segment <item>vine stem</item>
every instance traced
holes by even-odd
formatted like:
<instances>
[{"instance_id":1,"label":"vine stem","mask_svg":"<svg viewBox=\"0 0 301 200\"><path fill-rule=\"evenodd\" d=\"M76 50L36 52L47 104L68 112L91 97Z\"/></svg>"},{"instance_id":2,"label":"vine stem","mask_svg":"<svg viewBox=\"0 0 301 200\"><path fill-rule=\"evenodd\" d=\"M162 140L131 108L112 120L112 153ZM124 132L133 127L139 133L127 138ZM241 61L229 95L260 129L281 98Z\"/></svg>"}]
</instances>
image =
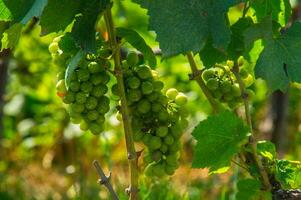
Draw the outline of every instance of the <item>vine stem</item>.
<instances>
[{"instance_id":1,"label":"vine stem","mask_svg":"<svg viewBox=\"0 0 301 200\"><path fill-rule=\"evenodd\" d=\"M271 186L268 176L267 172L264 169L261 161L257 153L257 143L254 137L253 132L251 117L249 106L249 97L246 91L245 85L242 80L239 73L239 68L237 64L235 64L232 70L232 71L236 78L238 82L242 96L244 104L245 114L247 123L249 127L251 134L249 138L249 144L251 145L252 155L256 165L258 169L264 186L266 190L271 190L272 187Z\"/></svg>"},{"instance_id":2,"label":"vine stem","mask_svg":"<svg viewBox=\"0 0 301 200\"><path fill-rule=\"evenodd\" d=\"M116 32L112 18L111 7L109 7L105 10L104 15L105 21L109 37L109 41L111 46L114 51L113 57L115 65L114 67L114 71L118 86L121 103L121 111L125 136L127 152L127 156L129 161L130 181L130 185L127 190L131 200L136 200L138 191L138 167L137 163L138 157L135 149L133 137L133 133L131 123L131 117L129 114L128 106L126 98L124 82L121 66L121 62L120 47L116 39Z\"/></svg>"},{"instance_id":3,"label":"vine stem","mask_svg":"<svg viewBox=\"0 0 301 200\"><path fill-rule=\"evenodd\" d=\"M196 80L204 94L208 100L212 107L214 113L217 113L219 108L218 102L215 100L206 86L201 76L201 72L198 68L193 56L192 52L187 52L186 55L188 59L191 68L192 74L192 79Z\"/></svg>"}]
</instances>

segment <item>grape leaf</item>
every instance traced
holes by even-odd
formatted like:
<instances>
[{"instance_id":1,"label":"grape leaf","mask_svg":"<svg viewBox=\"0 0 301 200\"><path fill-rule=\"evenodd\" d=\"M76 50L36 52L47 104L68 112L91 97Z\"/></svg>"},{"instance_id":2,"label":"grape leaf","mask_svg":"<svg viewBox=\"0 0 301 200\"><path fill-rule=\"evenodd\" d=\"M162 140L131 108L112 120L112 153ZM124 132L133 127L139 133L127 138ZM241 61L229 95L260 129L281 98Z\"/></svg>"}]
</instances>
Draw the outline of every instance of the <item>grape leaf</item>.
<instances>
[{"instance_id":1,"label":"grape leaf","mask_svg":"<svg viewBox=\"0 0 301 200\"><path fill-rule=\"evenodd\" d=\"M157 40L160 44L162 51L164 57L172 56L189 51L199 52L204 46L208 37L212 36L213 45L215 48L223 50L227 47L230 41L230 31L227 25L226 13L230 7L242 1L243 0L204 0L200 1L190 0L182 1L184 0L132 0L139 4L144 8L148 9L148 15L150 16L149 23L149 29L154 30L157 35Z\"/></svg>"},{"instance_id":2,"label":"grape leaf","mask_svg":"<svg viewBox=\"0 0 301 200\"><path fill-rule=\"evenodd\" d=\"M67 33L60 39L59 44L59 48L65 53L63 54L68 54L72 55L76 54L76 53L79 49L77 48L75 43L73 39L70 34L71 33Z\"/></svg>"},{"instance_id":3,"label":"grape leaf","mask_svg":"<svg viewBox=\"0 0 301 200\"><path fill-rule=\"evenodd\" d=\"M145 59L148 60L150 66L152 67L156 66L156 58L152 50L146 43L142 37L135 31L130 29L124 28L117 28L117 34L118 36L123 38L128 42L134 47L138 50L143 53Z\"/></svg>"},{"instance_id":4,"label":"grape leaf","mask_svg":"<svg viewBox=\"0 0 301 200\"><path fill-rule=\"evenodd\" d=\"M65 84L67 88L69 88L70 80L71 76L74 72L78 64L85 54L82 50L79 50L76 55L72 58L71 58L70 62L67 67L65 77Z\"/></svg>"},{"instance_id":5,"label":"grape leaf","mask_svg":"<svg viewBox=\"0 0 301 200\"><path fill-rule=\"evenodd\" d=\"M2 0L1 6L1 10L4 10L6 14L0 14L0 20L4 20L5 21L9 20L13 22L13 23L20 22L24 25L33 17L39 17L41 14L48 1L49 0ZM9 10L10 14L8 16L8 12Z\"/></svg>"},{"instance_id":6,"label":"grape leaf","mask_svg":"<svg viewBox=\"0 0 301 200\"><path fill-rule=\"evenodd\" d=\"M7 49L12 48L17 45L18 42L21 35L22 25L19 23L15 23L17 24L14 24L3 33L3 36L1 40L1 52L3 49Z\"/></svg>"},{"instance_id":7,"label":"grape leaf","mask_svg":"<svg viewBox=\"0 0 301 200\"><path fill-rule=\"evenodd\" d=\"M236 200L256 200L260 199L265 200L271 200L271 195L269 192L265 192L261 191L261 184L258 180L252 179L241 179L237 184L237 188L238 192L236 194Z\"/></svg>"},{"instance_id":8,"label":"grape leaf","mask_svg":"<svg viewBox=\"0 0 301 200\"><path fill-rule=\"evenodd\" d=\"M277 21L281 26L285 26L286 25L291 14L291 8L289 0L251 0L250 2L250 6L255 10L255 14L259 20L260 21L266 17L271 15L273 20Z\"/></svg>"},{"instance_id":9,"label":"grape leaf","mask_svg":"<svg viewBox=\"0 0 301 200\"><path fill-rule=\"evenodd\" d=\"M257 144L257 153L262 156L270 160L271 161L275 159L276 159L276 150L275 146L272 142L268 141L259 141Z\"/></svg>"},{"instance_id":10,"label":"grape leaf","mask_svg":"<svg viewBox=\"0 0 301 200\"><path fill-rule=\"evenodd\" d=\"M283 91L287 89L289 82L301 82L301 27L301 23L296 22L289 28L287 32L280 36L281 37L266 39L264 41L265 47L256 63L255 70L255 74L257 78L262 78L267 81L268 85L272 91L279 89Z\"/></svg>"},{"instance_id":11,"label":"grape leaf","mask_svg":"<svg viewBox=\"0 0 301 200\"><path fill-rule=\"evenodd\" d=\"M242 55L245 49L244 39L244 35L243 35L246 29L250 27L253 23L252 19L248 17L244 17L246 18L241 18L235 23L231 26L231 39L229 45L226 50L227 51L224 51L214 48L213 44L211 39L208 40L205 46L200 52L199 54L202 61L205 67L210 67L217 63L220 63L227 60L228 59L236 60L240 55Z\"/></svg>"},{"instance_id":12,"label":"grape leaf","mask_svg":"<svg viewBox=\"0 0 301 200\"><path fill-rule=\"evenodd\" d=\"M197 144L195 148L195 151L193 159L192 167L197 168L204 168L208 167L211 170L215 170L229 165L232 157L238 152L241 145L247 142L248 128L244 125L243 121L234 114L228 111L219 114L210 116L205 120L200 122L198 126L194 129L192 135L197 140Z\"/></svg>"},{"instance_id":13,"label":"grape leaf","mask_svg":"<svg viewBox=\"0 0 301 200\"><path fill-rule=\"evenodd\" d=\"M51 32L57 32L61 30L63 30L73 21L75 14L79 13L83 1L82 0L78 1L70 0L49 0L49 1L43 12L41 16L40 24L42 28L42 33L43 35L47 34Z\"/></svg>"},{"instance_id":14,"label":"grape leaf","mask_svg":"<svg viewBox=\"0 0 301 200\"><path fill-rule=\"evenodd\" d=\"M85 3L81 12L81 15L76 16L74 24L72 28L71 34L74 39L75 43L82 49L86 52L95 52L96 50L96 42L95 35L96 33L95 28L95 24L97 20L98 16L98 14L102 12L107 6L109 2L109 1L105 0L100 2L99 0L93 0L89 1L85 1Z\"/></svg>"},{"instance_id":15,"label":"grape leaf","mask_svg":"<svg viewBox=\"0 0 301 200\"><path fill-rule=\"evenodd\" d=\"M276 178L281 184L283 188L289 189L294 188L300 188L301 186L301 163L298 161L278 160L276 162L276 173L275 171Z\"/></svg>"},{"instance_id":16,"label":"grape leaf","mask_svg":"<svg viewBox=\"0 0 301 200\"><path fill-rule=\"evenodd\" d=\"M0 0L0 20L5 21L10 21L14 18L13 17L10 11L4 3L3 0Z\"/></svg>"}]
</instances>

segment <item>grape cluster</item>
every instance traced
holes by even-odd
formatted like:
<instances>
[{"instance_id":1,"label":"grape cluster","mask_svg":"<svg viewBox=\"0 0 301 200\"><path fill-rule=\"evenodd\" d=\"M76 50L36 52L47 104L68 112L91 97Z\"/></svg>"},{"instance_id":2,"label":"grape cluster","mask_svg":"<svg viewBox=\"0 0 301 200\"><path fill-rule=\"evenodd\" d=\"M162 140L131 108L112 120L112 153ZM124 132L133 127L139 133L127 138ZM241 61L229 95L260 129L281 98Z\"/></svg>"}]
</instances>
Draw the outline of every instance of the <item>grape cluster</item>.
<instances>
[{"instance_id":1,"label":"grape cluster","mask_svg":"<svg viewBox=\"0 0 301 200\"><path fill-rule=\"evenodd\" d=\"M187 101L187 97L182 93L173 88L168 90L165 94L161 93L164 85L162 81L157 80L157 73L145 64L137 65L138 58L136 53L130 52L127 57L127 61L123 63L125 85L128 104L132 115L132 124L134 135L134 140L137 142L143 142L147 149L146 153L144 155L144 162L146 166L146 175L150 175L161 176L165 174L172 175L179 165L178 161L179 157L180 143L180 138L183 132L183 129L187 127L188 123L186 119L188 113L184 106ZM117 85L114 85L112 89L113 94L118 95Z\"/></svg>"},{"instance_id":2,"label":"grape cluster","mask_svg":"<svg viewBox=\"0 0 301 200\"><path fill-rule=\"evenodd\" d=\"M90 130L94 134L98 134L102 132L104 128L105 114L109 111L110 107L110 102L109 98L105 95L108 91L107 84L111 78L105 70L106 66L110 64L107 60L88 61L87 59L83 59L71 75L68 90L65 84L65 66L62 66L59 71L57 76L58 80L56 87L57 91L57 95L61 98L64 103L69 105L67 109L72 123L79 124L82 130ZM50 53L55 54L61 54L57 44L58 42L56 39L49 47ZM55 55L52 55L55 57L53 58L59 58Z\"/></svg>"},{"instance_id":3,"label":"grape cluster","mask_svg":"<svg viewBox=\"0 0 301 200\"><path fill-rule=\"evenodd\" d=\"M230 108L234 108L241 104L243 100L240 88L236 78L231 70L234 64L234 61L227 61L227 65L217 65L214 67L204 70L202 74L202 78L204 81L207 87L210 91L213 97L223 103L227 103ZM244 58L240 57L237 62L239 66L239 73L246 88L252 85L254 81L253 77L243 66L243 59ZM254 94L251 89L246 89L248 96L252 97Z\"/></svg>"}]
</instances>

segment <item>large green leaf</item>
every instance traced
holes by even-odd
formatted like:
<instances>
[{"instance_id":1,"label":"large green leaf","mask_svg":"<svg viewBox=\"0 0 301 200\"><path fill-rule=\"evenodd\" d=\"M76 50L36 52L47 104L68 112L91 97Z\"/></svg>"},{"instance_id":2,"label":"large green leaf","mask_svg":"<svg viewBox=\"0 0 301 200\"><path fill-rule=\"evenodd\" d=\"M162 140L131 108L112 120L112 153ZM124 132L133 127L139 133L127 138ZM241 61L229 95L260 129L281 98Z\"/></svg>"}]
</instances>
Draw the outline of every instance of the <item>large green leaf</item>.
<instances>
[{"instance_id":1,"label":"large green leaf","mask_svg":"<svg viewBox=\"0 0 301 200\"><path fill-rule=\"evenodd\" d=\"M78 1L70 0L49 0L49 1L43 12L41 16L40 24L42 27L42 33L45 34L52 32L57 32L61 30L64 30L73 20L76 14L80 12L81 5L83 4L83 0L76 0Z\"/></svg>"},{"instance_id":2,"label":"large green leaf","mask_svg":"<svg viewBox=\"0 0 301 200\"><path fill-rule=\"evenodd\" d=\"M72 29L71 34L74 39L75 43L82 49L86 52L95 52L96 50L96 41L95 36L96 32L95 30L95 26L98 16L107 6L109 2L110 1L89 0L91 1L85 1L85 3L81 11L81 14L75 17L75 21Z\"/></svg>"},{"instance_id":3,"label":"large green leaf","mask_svg":"<svg viewBox=\"0 0 301 200\"><path fill-rule=\"evenodd\" d=\"M261 191L261 184L258 180L252 179L241 179L237 184L237 188L238 192L236 194L236 200L259 200L257 199L266 200L272 200L271 195L270 193Z\"/></svg>"},{"instance_id":4,"label":"large green leaf","mask_svg":"<svg viewBox=\"0 0 301 200\"><path fill-rule=\"evenodd\" d=\"M149 63L149 65L153 67L156 66L156 58L152 50L146 43L142 37L135 31L130 29L124 28L117 28L117 35L123 38L135 48L143 53L144 57Z\"/></svg>"},{"instance_id":5,"label":"large green leaf","mask_svg":"<svg viewBox=\"0 0 301 200\"><path fill-rule=\"evenodd\" d=\"M5 12L0 14L0 20L7 21L20 22L24 25L25 24L33 17L38 17L41 15L44 8L47 4L48 0L1 0L0 7L1 5L0 10L2 10Z\"/></svg>"},{"instance_id":6,"label":"large green leaf","mask_svg":"<svg viewBox=\"0 0 301 200\"><path fill-rule=\"evenodd\" d=\"M276 148L274 144L272 142L268 141L259 141L257 144L257 153L262 156L271 161L274 161L272 160L276 159Z\"/></svg>"},{"instance_id":7,"label":"large green leaf","mask_svg":"<svg viewBox=\"0 0 301 200\"><path fill-rule=\"evenodd\" d=\"M211 36L214 47L221 50L226 49L230 41L230 31L227 25L226 13L230 7L242 1L243 0L201 0L199 1L193 0L132 0L139 4L144 8L148 9L148 15L150 16L149 23L149 28L157 33L157 38L164 57L171 56L190 51L199 52L204 46L207 39Z\"/></svg>"},{"instance_id":8,"label":"large green leaf","mask_svg":"<svg viewBox=\"0 0 301 200\"><path fill-rule=\"evenodd\" d=\"M215 170L229 165L233 156L238 152L241 145L247 142L248 128L244 125L243 121L231 112L227 111L219 114L210 116L205 120L200 122L198 126L194 130L192 134L197 141L193 158L193 162L192 166L195 168L204 168L208 167L211 170Z\"/></svg>"},{"instance_id":9,"label":"large green leaf","mask_svg":"<svg viewBox=\"0 0 301 200\"><path fill-rule=\"evenodd\" d=\"M275 171L276 178L281 184L283 188L289 189L294 188L300 188L301 186L301 163L298 161L278 160L276 162L276 173Z\"/></svg>"},{"instance_id":10,"label":"large green leaf","mask_svg":"<svg viewBox=\"0 0 301 200\"><path fill-rule=\"evenodd\" d=\"M275 38L265 39L264 44L265 47L258 60L255 67L255 74L257 78L262 78L267 81L268 85L272 91L279 89L283 91L287 89L289 82L301 82L301 27L301 23L297 22L292 25L292 27L288 31L279 37Z\"/></svg>"},{"instance_id":11,"label":"large green leaf","mask_svg":"<svg viewBox=\"0 0 301 200\"><path fill-rule=\"evenodd\" d=\"M250 6L254 8L256 16L260 21L266 17L271 15L273 20L277 21L281 26L285 26L291 14L291 8L289 0L250 0Z\"/></svg>"}]
</instances>

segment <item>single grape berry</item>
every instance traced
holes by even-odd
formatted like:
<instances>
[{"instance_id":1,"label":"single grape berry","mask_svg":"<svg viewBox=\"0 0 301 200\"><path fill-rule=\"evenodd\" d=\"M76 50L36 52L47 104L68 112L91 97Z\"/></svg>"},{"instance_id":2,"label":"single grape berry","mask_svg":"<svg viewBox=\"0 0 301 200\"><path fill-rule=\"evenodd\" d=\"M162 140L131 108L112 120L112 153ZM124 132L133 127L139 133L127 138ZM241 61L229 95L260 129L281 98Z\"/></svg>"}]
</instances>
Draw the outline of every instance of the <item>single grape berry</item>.
<instances>
[{"instance_id":1,"label":"single grape berry","mask_svg":"<svg viewBox=\"0 0 301 200\"><path fill-rule=\"evenodd\" d=\"M81 91L82 91L86 93L90 93L92 91L93 87L92 83L88 81L84 81L86 82L82 82L80 86Z\"/></svg>"},{"instance_id":2,"label":"single grape berry","mask_svg":"<svg viewBox=\"0 0 301 200\"><path fill-rule=\"evenodd\" d=\"M159 92L163 89L164 85L165 84L161 81L154 81L153 84L153 90Z\"/></svg>"},{"instance_id":3,"label":"single grape berry","mask_svg":"<svg viewBox=\"0 0 301 200\"><path fill-rule=\"evenodd\" d=\"M245 85L245 87L249 87L250 86L254 83L254 79L252 75L250 74L249 73L247 77L243 79L243 81Z\"/></svg>"},{"instance_id":4,"label":"single grape berry","mask_svg":"<svg viewBox=\"0 0 301 200\"><path fill-rule=\"evenodd\" d=\"M113 95L118 96L119 96L119 92L118 85L117 83L113 85L111 89Z\"/></svg>"},{"instance_id":5,"label":"single grape berry","mask_svg":"<svg viewBox=\"0 0 301 200\"><path fill-rule=\"evenodd\" d=\"M205 82L209 80L210 78L214 78L215 76L215 71L212 69L206 69L208 70L204 70L202 74L202 77Z\"/></svg>"},{"instance_id":6,"label":"single grape berry","mask_svg":"<svg viewBox=\"0 0 301 200\"><path fill-rule=\"evenodd\" d=\"M151 106L150 102L145 99L144 99L140 101L139 102L137 106L138 111L143 114L148 113L150 111L151 107Z\"/></svg>"},{"instance_id":7,"label":"single grape berry","mask_svg":"<svg viewBox=\"0 0 301 200\"><path fill-rule=\"evenodd\" d=\"M84 122L86 121L81 121L80 125L80 129L83 131L87 131L89 128L88 123Z\"/></svg>"},{"instance_id":8,"label":"single grape berry","mask_svg":"<svg viewBox=\"0 0 301 200\"><path fill-rule=\"evenodd\" d=\"M207 87L211 90L216 90L218 88L219 84L218 80L214 78L210 78L206 83Z\"/></svg>"},{"instance_id":9,"label":"single grape berry","mask_svg":"<svg viewBox=\"0 0 301 200\"><path fill-rule=\"evenodd\" d=\"M144 81L143 83L142 81L141 90L142 90L142 94L148 95L146 94L151 94L153 90L153 86L151 82L149 81Z\"/></svg>"},{"instance_id":10,"label":"single grape berry","mask_svg":"<svg viewBox=\"0 0 301 200\"><path fill-rule=\"evenodd\" d=\"M180 93L176 96L175 101L175 103L180 106L185 105L186 104L188 100L186 95L184 93Z\"/></svg>"},{"instance_id":11,"label":"single grape berry","mask_svg":"<svg viewBox=\"0 0 301 200\"><path fill-rule=\"evenodd\" d=\"M244 64L244 60L243 56L240 56L237 61L238 66L242 66Z\"/></svg>"},{"instance_id":12,"label":"single grape berry","mask_svg":"<svg viewBox=\"0 0 301 200\"><path fill-rule=\"evenodd\" d=\"M105 122L105 118L103 114L102 116L101 113L97 113L99 114L97 120L96 118L96 123L101 124L103 124Z\"/></svg>"},{"instance_id":13,"label":"single grape berry","mask_svg":"<svg viewBox=\"0 0 301 200\"><path fill-rule=\"evenodd\" d=\"M129 89L128 96L128 100L131 102L135 102L140 100L142 96L141 91L138 89L131 89L130 91Z\"/></svg>"},{"instance_id":14,"label":"single grape berry","mask_svg":"<svg viewBox=\"0 0 301 200\"><path fill-rule=\"evenodd\" d=\"M92 110L96 108L98 104L97 98L93 97L88 97L86 101L85 106L88 110Z\"/></svg>"},{"instance_id":15,"label":"single grape berry","mask_svg":"<svg viewBox=\"0 0 301 200\"><path fill-rule=\"evenodd\" d=\"M156 136L151 136L150 140L149 141L149 147L151 150L155 150L160 148L162 144L161 138Z\"/></svg>"},{"instance_id":16,"label":"single grape berry","mask_svg":"<svg viewBox=\"0 0 301 200\"><path fill-rule=\"evenodd\" d=\"M231 91L231 89L232 85L230 81L226 80L222 80L224 81L221 81L220 86L220 88L223 93L227 93L227 92Z\"/></svg>"},{"instance_id":17,"label":"single grape berry","mask_svg":"<svg viewBox=\"0 0 301 200\"><path fill-rule=\"evenodd\" d=\"M77 72L77 77L80 82L86 81L89 80L90 74L88 70L84 69L79 69Z\"/></svg>"},{"instance_id":18,"label":"single grape berry","mask_svg":"<svg viewBox=\"0 0 301 200\"><path fill-rule=\"evenodd\" d=\"M153 102L157 100L160 94L161 93L155 92L153 92L147 96L147 99L151 102Z\"/></svg>"},{"instance_id":19,"label":"single grape berry","mask_svg":"<svg viewBox=\"0 0 301 200\"><path fill-rule=\"evenodd\" d=\"M178 94L178 90L174 88L171 88L166 91L166 95L169 99L174 100L175 100L175 99Z\"/></svg>"},{"instance_id":20,"label":"single grape berry","mask_svg":"<svg viewBox=\"0 0 301 200\"><path fill-rule=\"evenodd\" d=\"M99 101L97 109L98 112L103 114L107 113L110 109L110 101L108 97L104 96L100 97L98 101Z\"/></svg>"},{"instance_id":21,"label":"single grape berry","mask_svg":"<svg viewBox=\"0 0 301 200\"><path fill-rule=\"evenodd\" d=\"M168 145L172 145L174 143L174 139L171 135L167 135L164 139L164 143Z\"/></svg>"},{"instance_id":22,"label":"single grape berry","mask_svg":"<svg viewBox=\"0 0 301 200\"><path fill-rule=\"evenodd\" d=\"M130 87L128 88L135 89L139 88L140 84L141 83L139 78L133 76L129 78L128 78L126 82L128 83L126 84Z\"/></svg>"},{"instance_id":23,"label":"single grape berry","mask_svg":"<svg viewBox=\"0 0 301 200\"><path fill-rule=\"evenodd\" d=\"M95 110L90 110L89 112L88 110L87 117L87 118L91 121L98 119L99 115L99 113Z\"/></svg>"},{"instance_id":24,"label":"single grape berry","mask_svg":"<svg viewBox=\"0 0 301 200\"><path fill-rule=\"evenodd\" d=\"M168 133L168 127L164 126L161 126L157 128L156 131L156 135L160 137L165 137Z\"/></svg>"},{"instance_id":25,"label":"single grape berry","mask_svg":"<svg viewBox=\"0 0 301 200\"><path fill-rule=\"evenodd\" d=\"M67 92L65 96L63 98L63 102L66 104L70 104L74 102L75 100L75 93L74 93L70 91L68 92Z\"/></svg>"},{"instance_id":26,"label":"single grape berry","mask_svg":"<svg viewBox=\"0 0 301 200\"><path fill-rule=\"evenodd\" d=\"M102 83L102 76L99 74L93 74L91 77L91 81L94 85L98 85L98 84Z\"/></svg>"},{"instance_id":27,"label":"single grape berry","mask_svg":"<svg viewBox=\"0 0 301 200\"><path fill-rule=\"evenodd\" d=\"M162 155L163 156L161 152L157 150L151 153L151 159L156 162L157 162L162 159Z\"/></svg>"},{"instance_id":28,"label":"single grape berry","mask_svg":"<svg viewBox=\"0 0 301 200\"><path fill-rule=\"evenodd\" d=\"M151 77L152 75L149 67L145 65L142 65L138 66L136 71L138 75L141 79L147 79Z\"/></svg>"},{"instance_id":29,"label":"single grape berry","mask_svg":"<svg viewBox=\"0 0 301 200\"><path fill-rule=\"evenodd\" d=\"M126 59L128 65L130 66L134 66L138 63L139 57L138 59L138 54L135 52L132 51L128 53Z\"/></svg>"},{"instance_id":30,"label":"single grape berry","mask_svg":"<svg viewBox=\"0 0 301 200\"><path fill-rule=\"evenodd\" d=\"M70 91L77 92L80 90L80 86L81 86L79 82L75 81L71 81L70 84L69 88L72 90Z\"/></svg>"},{"instance_id":31,"label":"single grape berry","mask_svg":"<svg viewBox=\"0 0 301 200\"><path fill-rule=\"evenodd\" d=\"M83 92L78 92L77 94L76 92L75 98L77 103L82 104L86 102L87 98L86 94Z\"/></svg>"},{"instance_id":32,"label":"single grape berry","mask_svg":"<svg viewBox=\"0 0 301 200\"><path fill-rule=\"evenodd\" d=\"M96 123L91 123L89 127L90 130L92 134L97 135L101 133L104 129L103 126L100 125Z\"/></svg>"},{"instance_id":33,"label":"single grape berry","mask_svg":"<svg viewBox=\"0 0 301 200\"><path fill-rule=\"evenodd\" d=\"M241 91L239 87L239 85L240 84L236 83L232 85L231 90L232 93L234 97L238 97L241 96Z\"/></svg>"},{"instance_id":34,"label":"single grape berry","mask_svg":"<svg viewBox=\"0 0 301 200\"><path fill-rule=\"evenodd\" d=\"M97 62L90 62L88 65L88 69L90 72L91 73L98 73L104 70L103 69Z\"/></svg>"},{"instance_id":35,"label":"single grape berry","mask_svg":"<svg viewBox=\"0 0 301 200\"><path fill-rule=\"evenodd\" d=\"M106 94L108 90L108 87L106 85L100 84L101 85L94 86L91 93L92 96L97 97L97 98L102 96Z\"/></svg>"},{"instance_id":36,"label":"single grape berry","mask_svg":"<svg viewBox=\"0 0 301 200\"><path fill-rule=\"evenodd\" d=\"M85 108L83 104L74 103L70 105L70 109L74 112L78 112L79 113L83 112Z\"/></svg>"},{"instance_id":37,"label":"single grape berry","mask_svg":"<svg viewBox=\"0 0 301 200\"><path fill-rule=\"evenodd\" d=\"M54 54L57 53L58 49L59 51L59 46L57 42L52 42L49 46L48 48L49 52Z\"/></svg>"}]
</instances>

